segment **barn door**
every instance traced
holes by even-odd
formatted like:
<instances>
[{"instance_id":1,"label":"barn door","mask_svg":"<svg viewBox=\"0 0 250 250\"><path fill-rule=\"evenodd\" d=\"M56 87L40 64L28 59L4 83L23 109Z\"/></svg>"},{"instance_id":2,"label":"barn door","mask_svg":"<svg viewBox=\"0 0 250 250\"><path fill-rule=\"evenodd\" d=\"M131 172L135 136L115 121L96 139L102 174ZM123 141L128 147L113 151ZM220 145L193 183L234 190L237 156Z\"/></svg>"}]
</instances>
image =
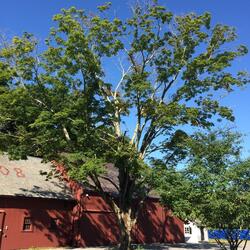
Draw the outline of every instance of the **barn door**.
<instances>
[{"instance_id":1,"label":"barn door","mask_svg":"<svg viewBox=\"0 0 250 250\"><path fill-rule=\"evenodd\" d=\"M5 211L1 210L0 211L0 249L3 249L1 247L2 239L4 235L3 231L4 227L5 213Z\"/></svg>"}]
</instances>

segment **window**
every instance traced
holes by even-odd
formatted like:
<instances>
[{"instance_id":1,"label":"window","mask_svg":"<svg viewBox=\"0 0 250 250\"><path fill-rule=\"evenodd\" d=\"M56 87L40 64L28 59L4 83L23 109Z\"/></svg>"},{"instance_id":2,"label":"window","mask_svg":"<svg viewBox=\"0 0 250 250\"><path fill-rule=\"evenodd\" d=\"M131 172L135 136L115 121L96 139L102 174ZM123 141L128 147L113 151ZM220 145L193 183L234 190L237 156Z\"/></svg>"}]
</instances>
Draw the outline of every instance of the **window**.
<instances>
[{"instance_id":1,"label":"window","mask_svg":"<svg viewBox=\"0 0 250 250\"><path fill-rule=\"evenodd\" d=\"M192 228L189 226L185 226L184 231L185 234L192 234Z\"/></svg>"},{"instance_id":2,"label":"window","mask_svg":"<svg viewBox=\"0 0 250 250\"><path fill-rule=\"evenodd\" d=\"M23 226L23 231L32 231L32 222L30 217L24 217Z\"/></svg>"}]
</instances>

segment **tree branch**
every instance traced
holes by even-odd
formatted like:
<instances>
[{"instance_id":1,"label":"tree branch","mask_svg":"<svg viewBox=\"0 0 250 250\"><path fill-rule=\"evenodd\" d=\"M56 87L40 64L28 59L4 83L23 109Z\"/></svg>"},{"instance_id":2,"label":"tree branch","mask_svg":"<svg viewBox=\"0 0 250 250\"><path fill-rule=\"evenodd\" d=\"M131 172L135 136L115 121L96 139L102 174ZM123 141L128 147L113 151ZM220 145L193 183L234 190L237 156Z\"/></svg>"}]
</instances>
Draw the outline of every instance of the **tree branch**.
<instances>
[{"instance_id":1,"label":"tree branch","mask_svg":"<svg viewBox=\"0 0 250 250\"><path fill-rule=\"evenodd\" d=\"M68 131L64 125L63 126L63 132L65 137L68 142L72 140L71 139L69 135Z\"/></svg>"},{"instance_id":2,"label":"tree branch","mask_svg":"<svg viewBox=\"0 0 250 250\"><path fill-rule=\"evenodd\" d=\"M120 191L120 190L117 184L112 180L108 177L106 176L98 176L101 178L108 181L109 182L116 188L119 193Z\"/></svg>"}]
</instances>

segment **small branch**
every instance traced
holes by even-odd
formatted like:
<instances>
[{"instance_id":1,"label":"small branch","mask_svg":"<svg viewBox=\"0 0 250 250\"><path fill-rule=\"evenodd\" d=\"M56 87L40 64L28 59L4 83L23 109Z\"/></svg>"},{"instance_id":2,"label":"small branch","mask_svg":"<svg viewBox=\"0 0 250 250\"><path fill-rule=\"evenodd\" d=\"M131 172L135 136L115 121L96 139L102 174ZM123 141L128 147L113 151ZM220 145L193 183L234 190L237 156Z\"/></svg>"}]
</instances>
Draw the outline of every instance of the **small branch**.
<instances>
[{"instance_id":1,"label":"small branch","mask_svg":"<svg viewBox=\"0 0 250 250\"><path fill-rule=\"evenodd\" d=\"M99 180L98 181L98 177L95 175L90 175L91 180L93 181L96 187L97 191L99 191L104 199L110 206L113 211L114 211L120 221L121 218L120 211L120 209L112 199L109 194L108 194L105 192L104 191Z\"/></svg>"},{"instance_id":2,"label":"small branch","mask_svg":"<svg viewBox=\"0 0 250 250\"><path fill-rule=\"evenodd\" d=\"M64 125L63 126L63 132L65 137L68 142L72 140L71 139L69 135L68 131Z\"/></svg>"},{"instance_id":3,"label":"small branch","mask_svg":"<svg viewBox=\"0 0 250 250\"><path fill-rule=\"evenodd\" d=\"M158 130L158 132L155 128L154 131L155 132L153 132L148 140L147 144L145 148L141 154L140 154L142 159L144 159L149 153L149 149L153 141L159 134L159 132L162 130Z\"/></svg>"},{"instance_id":4,"label":"small branch","mask_svg":"<svg viewBox=\"0 0 250 250\"><path fill-rule=\"evenodd\" d=\"M140 98L138 94L137 95L137 105L136 103L137 109L137 121L136 126L134 130L133 136L130 142L131 145L135 144L135 147L137 150L140 138L141 130L141 111Z\"/></svg>"},{"instance_id":5,"label":"small branch","mask_svg":"<svg viewBox=\"0 0 250 250\"><path fill-rule=\"evenodd\" d=\"M136 125L133 135L130 141L130 144L133 145L137 136L137 135L139 128L139 124L137 121Z\"/></svg>"},{"instance_id":6,"label":"small branch","mask_svg":"<svg viewBox=\"0 0 250 250\"><path fill-rule=\"evenodd\" d=\"M4 136L14 137L12 138L20 139L24 137L14 135L7 133L0 132L0 136L6 137Z\"/></svg>"},{"instance_id":7,"label":"small branch","mask_svg":"<svg viewBox=\"0 0 250 250\"><path fill-rule=\"evenodd\" d=\"M157 92L162 85L162 83L158 83L157 80L154 85L154 87L153 92L151 96L151 100L154 100L155 97Z\"/></svg>"},{"instance_id":8,"label":"small branch","mask_svg":"<svg viewBox=\"0 0 250 250\"><path fill-rule=\"evenodd\" d=\"M127 49L125 49L126 52L132 64L131 67L133 67L137 73L141 73L137 71L139 70L138 69L137 64L132 54L131 55Z\"/></svg>"},{"instance_id":9,"label":"small branch","mask_svg":"<svg viewBox=\"0 0 250 250\"><path fill-rule=\"evenodd\" d=\"M110 103L112 103L111 99L110 99L108 94L104 87L100 87L101 90L104 98L106 98L104 99Z\"/></svg>"},{"instance_id":10,"label":"small branch","mask_svg":"<svg viewBox=\"0 0 250 250\"><path fill-rule=\"evenodd\" d=\"M224 249L222 250L227 250L227 249L224 245L219 239L215 238L216 243L220 246L220 248Z\"/></svg>"},{"instance_id":11,"label":"small branch","mask_svg":"<svg viewBox=\"0 0 250 250\"><path fill-rule=\"evenodd\" d=\"M132 64L130 65L126 71L125 70L122 64L121 60L119 60L119 63L122 71L122 75L120 80L117 85L114 92L114 98L116 98L118 93L118 90L124 79L130 71L132 67Z\"/></svg>"},{"instance_id":12,"label":"small branch","mask_svg":"<svg viewBox=\"0 0 250 250\"><path fill-rule=\"evenodd\" d=\"M149 147L153 140L156 138L157 134L160 131L156 131L156 127L153 124L155 120L156 118L157 120L156 116L153 120L152 118L151 124L149 129L145 135L143 139L142 145L140 149L140 155L141 159L145 159L144 158Z\"/></svg>"},{"instance_id":13,"label":"small branch","mask_svg":"<svg viewBox=\"0 0 250 250\"><path fill-rule=\"evenodd\" d=\"M117 184L108 177L104 176L100 176L100 178L101 178L108 181L109 182L116 188L119 193L120 191L120 190Z\"/></svg>"},{"instance_id":14,"label":"small branch","mask_svg":"<svg viewBox=\"0 0 250 250\"><path fill-rule=\"evenodd\" d=\"M180 70L180 68L174 77L169 83L167 86L166 84L163 90L160 103L162 103L164 99L166 94L170 88L176 80L179 74Z\"/></svg>"}]
</instances>

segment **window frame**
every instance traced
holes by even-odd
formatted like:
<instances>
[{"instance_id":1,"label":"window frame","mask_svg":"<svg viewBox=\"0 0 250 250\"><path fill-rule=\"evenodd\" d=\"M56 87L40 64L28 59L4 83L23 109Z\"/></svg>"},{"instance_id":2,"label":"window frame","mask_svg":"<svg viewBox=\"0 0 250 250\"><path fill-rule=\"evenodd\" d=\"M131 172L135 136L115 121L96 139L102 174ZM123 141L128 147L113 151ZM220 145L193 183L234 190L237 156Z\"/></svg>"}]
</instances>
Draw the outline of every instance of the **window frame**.
<instances>
[{"instance_id":1,"label":"window frame","mask_svg":"<svg viewBox=\"0 0 250 250\"><path fill-rule=\"evenodd\" d=\"M187 225L189 226L184 226L184 234L187 234L192 235L192 230L191 226Z\"/></svg>"},{"instance_id":2,"label":"window frame","mask_svg":"<svg viewBox=\"0 0 250 250\"><path fill-rule=\"evenodd\" d=\"M32 219L32 217L30 216L25 215L24 217L23 215L22 224L21 231L24 232L33 232L34 230ZM26 223L25 222L26 219L29 219L30 220L30 224ZM30 225L30 228L29 229L25 229L25 225Z\"/></svg>"}]
</instances>

